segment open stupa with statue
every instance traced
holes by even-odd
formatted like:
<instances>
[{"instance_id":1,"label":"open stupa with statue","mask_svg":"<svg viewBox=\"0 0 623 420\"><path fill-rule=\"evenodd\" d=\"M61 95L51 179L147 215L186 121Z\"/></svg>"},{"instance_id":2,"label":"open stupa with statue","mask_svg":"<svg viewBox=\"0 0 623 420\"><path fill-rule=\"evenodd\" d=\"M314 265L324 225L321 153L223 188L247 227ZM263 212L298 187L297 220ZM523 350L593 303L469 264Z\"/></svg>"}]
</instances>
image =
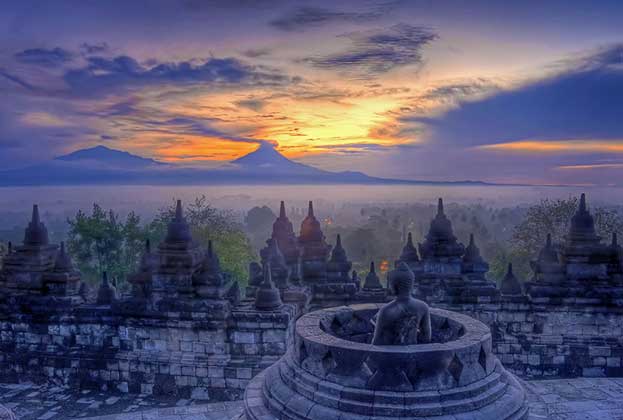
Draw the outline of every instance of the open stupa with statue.
<instances>
[{"instance_id":1,"label":"open stupa with statue","mask_svg":"<svg viewBox=\"0 0 623 420\"><path fill-rule=\"evenodd\" d=\"M404 262L389 274L390 286L396 298L387 304L364 304L324 309L304 315L296 321L294 343L277 363L253 379L246 389L244 413L240 419L255 420L291 419L304 420L350 419L354 420L409 419L498 420L526 418L528 409L524 390L516 378L505 369L492 351L492 336L489 328L478 320L455 312L431 308L424 302L413 297L414 275Z\"/></svg>"}]
</instances>

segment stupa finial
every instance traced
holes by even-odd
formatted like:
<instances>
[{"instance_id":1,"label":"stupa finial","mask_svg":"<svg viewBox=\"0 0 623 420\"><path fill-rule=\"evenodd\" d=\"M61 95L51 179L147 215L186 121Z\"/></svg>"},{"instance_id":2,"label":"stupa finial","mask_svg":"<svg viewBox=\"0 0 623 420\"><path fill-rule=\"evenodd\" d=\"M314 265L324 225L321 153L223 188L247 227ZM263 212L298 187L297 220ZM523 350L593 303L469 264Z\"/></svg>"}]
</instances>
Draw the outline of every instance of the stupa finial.
<instances>
[{"instance_id":1,"label":"stupa finial","mask_svg":"<svg viewBox=\"0 0 623 420\"><path fill-rule=\"evenodd\" d=\"M586 198L585 193L582 193L580 198L579 209L580 212L585 212L587 209L586 202Z\"/></svg>"},{"instance_id":2,"label":"stupa finial","mask_svg":"<svg viewBox=\"0 0 623 420\"><path fill-rule=\"evenodd\" d=\"M272 281L272 272L270 262L265 265L263 280L256 293L255 306L257 310L275 310L282 306L282 302L279 290L274 285Z\"/></svg>"},{"instance_id":3,"label":"stupa finial","mask_svg":"<svg viewBox=\"0 0 623 420\"><path fill-rule=\"evenodd\" d=\"M25 245L35 246L48 245L49 242L47 229L40 219L39 209L37 204L33 205L31 220L28 225L25 231L24 240Z\"/></svg>"},{"instance_id":4,"label":"stupa finial","mask_svg":"<svg viewBox=\"0 0 623 420\"><path fill-rule=\"evenodd\" d=\"M175 243L192 242L192 237L190 232L190 228L184 216L183 212L183 208L181 200L177 200L176 205L174 218L169 222L168 228L167 235L164 242L171 243Z\"/></svg>"},{"instance_id":5,"label":"stupa finial","mask_svg":"<svg viewBox=\"0 0 623 420\"><path fill-rule=\"evenodd\" d=\"M500 289L501 295L514 296L519 296L523 294L523 289L520 282L514 274L513 271L513 264L509 262L507 269L507 272L501 283Z\"/></svg>"},{"instance_id":6,"label":"stupa finial","mask_svg":"<svg viewBox=\"0 0 623 420\"><path fill-rule=\"evenodd\" d=\"M65 242L63 240L60 244L60 249L56 256L54 268L56 272L64 272L72 270L72 263L69 257L66 252L65 246Z\"/></svg>"},{"instance_id":7,"label":"stupa finial","mask_svg":"<svg viewBox=\"0 0 623 420\"><path fill-rule=\"evenodd\" d=\"M308 217L314 217L314 213L313 202L311 201L309 201L308 208Z\"/></svg>"},{"instance_id":8,"label":"stupa finial","mask_svg":"<svg viewBox=\"0 0 623 420\"><path fill-rule=\"evenodd\" d=\"M286 218L285 202L283 201L281 201L280 204L280 210L279 217L283 219Z\"/></svg>"},{"instance_id":9,"label":"stupa finial","mask_svg":"<svg viewBox=\"0 0 623 420\"><path fill-rule=\"evenodd\" d=\"M443 199L441 198L438 199L438 204L437 213L438 215L442 215L444 214L444 210Z\"/></svg>"},{"instance_id":10,"label":"stupa finial","mask_svg":"<svg viewBox=\"0 0 623 420\"><path fill-rule=\"evenodd\" d=\"M33 205L32 213L31 222L34 226L38 226L40 223L40 219L38 205L36 204Z\"/></svg>"},{"instance_id":11,"label":"stupa finial","mask_svg":"<svg viewBox=\"0 0 623 420\"><path fill-rule=\"evenodd\" d=\"M374 261L371 261L370 265L370 269L365 279L363 288L366 289L381 289L382 285L379 278L376 273L375 269L375 265Z\"/></svg>"},{"instance_id":12,"label":"stupa finial","mask_svg":"<svg viewBox=\"0 0 623 420\"><path fill-rule=\"evenodd\" d=\"M176 221L181 221L183 218L183 209L181 200L178 199L176 203L175 218Z\"/></svg>"}]
</instances>

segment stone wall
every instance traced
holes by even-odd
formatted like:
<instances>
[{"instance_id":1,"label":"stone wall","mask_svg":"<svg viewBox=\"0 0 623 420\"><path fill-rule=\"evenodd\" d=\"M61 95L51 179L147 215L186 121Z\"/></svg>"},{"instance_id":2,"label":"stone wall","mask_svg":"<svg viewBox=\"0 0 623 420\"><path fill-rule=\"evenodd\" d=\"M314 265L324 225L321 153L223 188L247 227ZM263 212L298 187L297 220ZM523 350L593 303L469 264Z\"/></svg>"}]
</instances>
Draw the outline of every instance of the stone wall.
<instances>
[{"instance_id":1,"label":"stone wall","mask_svg":"<svg viewBox=\"0 0 623 420\"><path fill-rule=\"evenodd\" d=\"M598 306L539 304L529 302L526 298L496 303L436 305L443 308L460 312L474 317L490 326L493 338L493 350L506 368L523 378L623 376L622 362L623 354L622 330L623 326L623 308Z\"/></svg>"},{"instance_id":2,"label":"stone wall","mask_svg":"<svg viewBox=\"0 0 623 420\"><path fill-rule=\"evenodd\" d=\"M167 313L165 317L156 318L120 316L108 306L83 305L53 312L38 298L39 304L32 304L25 295L13 300L0 320L0 374L5 381L32 380L36 382L47 381L78 388L116 389L123 392L181 396L202 399L227 399L238 398L251 378L278 359L286 350L286 341L291 334L291 321L296 315L295 306L285 305L278 311L262 312L253 309L252 305L239 305L233 312L233 317L219 324L207 319L203 313ZM18 305L22 308L31 307L30 311L18 311Z\"/></svg>"}]
</instances>

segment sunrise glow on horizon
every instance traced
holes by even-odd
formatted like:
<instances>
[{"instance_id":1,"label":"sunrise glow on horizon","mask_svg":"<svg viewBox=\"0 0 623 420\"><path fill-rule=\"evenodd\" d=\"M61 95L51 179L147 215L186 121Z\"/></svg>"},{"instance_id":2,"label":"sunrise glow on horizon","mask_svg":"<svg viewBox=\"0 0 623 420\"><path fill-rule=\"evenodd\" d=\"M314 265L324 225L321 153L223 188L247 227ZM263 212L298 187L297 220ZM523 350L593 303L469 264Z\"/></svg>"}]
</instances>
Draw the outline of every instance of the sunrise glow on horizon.
<instances>
[{"instance_id":1,"label":"sunrise glow on horizon","mask_svg":"<svg viewBox=\"0 0 623 420\"><path fill-rule=\"evenodd\" d=\"M559 184L602 184L601 180L623 176L623 50L619 19L623 6L614 2L596 2L588 15L584 3L559 1L506 5L490 1L417 3L397 1L292 2L288 1L247 2L185 1L174 7L170 2L110 2L95 7L69 0L54 5L38 1L8 2L1 12L0 89L8 99L0 104L0 165L8 169L27 166L82 148L103 145L169 163L187 166L214 167L254 151L262 142L271 142L286 157L324 169L361 171L376 176L431 180L475 179L484 181ZM63 18L63 27L50 23Z\"/></svg>"}]
</instances>

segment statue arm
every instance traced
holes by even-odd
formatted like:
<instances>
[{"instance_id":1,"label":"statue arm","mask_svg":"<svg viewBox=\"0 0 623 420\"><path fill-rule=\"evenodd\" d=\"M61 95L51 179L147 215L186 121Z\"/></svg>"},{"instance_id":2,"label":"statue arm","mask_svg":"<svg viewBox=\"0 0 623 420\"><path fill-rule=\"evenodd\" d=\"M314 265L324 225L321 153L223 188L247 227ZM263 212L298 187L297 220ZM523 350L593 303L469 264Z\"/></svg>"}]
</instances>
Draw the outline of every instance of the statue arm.
<instances>
[{"instance_id":1,"label":"statue arm","mask_svg":"<svg viewBox=\"0 0 623 420\"><path fill-rule=\"evenodd\" d=\"M427 310L424 315L421 322L421 328L420 337L418 342L423 343L430 343L432 339L431 319L429 311Z\"/></svg>"},{"instance_id":2,"label":"statue arm","mask_svg":"<svg viewBox=\"0 0 623 420\"><path fill-rule=\"evenodd\" d=\"M384 307L375 315L376 321L374 324L374 332L372 342L372 344L377 345L381 345L385 344L383 335L385 326L383 312Z\"/></svg>"}]
</instances>

